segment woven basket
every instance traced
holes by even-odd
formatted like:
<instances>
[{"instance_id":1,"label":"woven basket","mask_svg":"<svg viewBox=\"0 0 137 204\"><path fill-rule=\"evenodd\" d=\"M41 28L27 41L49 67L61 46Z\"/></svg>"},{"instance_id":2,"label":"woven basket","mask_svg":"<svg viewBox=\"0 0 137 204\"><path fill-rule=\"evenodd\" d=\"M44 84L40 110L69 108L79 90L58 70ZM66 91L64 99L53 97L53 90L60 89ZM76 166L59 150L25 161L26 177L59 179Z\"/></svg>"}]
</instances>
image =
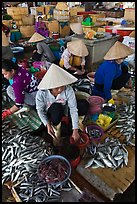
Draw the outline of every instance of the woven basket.
<instances>
[{"instance_id":1,"label":"woven basket","mask_svg":"<svg viewBox=\"0 0 137 204\"><path fill-rule=\"evenodd\" d=\"M23 26L23 21L21 20L16 20L16 24L18 27Z\"/></svg>"},{"instance_id":2,"label":"woven basket","mask_svg":"<svg viewBox=\"0 0 137 204\"><path fill-rule=\"evenodd\" d=\"M31 15L38 15L39 12L43 13L42 14L43 16L45 12L44 11L44 7L30 7L31 13Z\"/></svg>"},{"instance_id":3,"label":"woven basket","mask_svg":"<svg viewBox=\"0 0 137 204\"><path fill-rule=\"evenodd\" d=\"M23 25L34 25L35 23L35 16L30 14L31 15L24 15L22 18Z\"/></svg>"},{"instance_id":4,"label":"woven basket","mask_svg":"<svg viewBox=\"0 0 137 204\"><path fill-rule=\"evenodd\" d=\"M63 20L69 21L69 16L70 18L69 13L69 11L61 10L54 9L53 14L54 19L58 20L59 21L65 21Z\"/></svg>"},{"instance_id":5,"label":"woven basket","mask_svg":"<svg viewBox=\"0 0 137 204\"><path fill-rule=\"evenodd\" d=\"M59 23L60 27L59 25L60 29L59 27L60 33L60 37L62 37L69 36L70 32L70 27L69 22L64 22L66 25L62 27L62 24L61 26L62 22Z\"/></svg>"},{"instance_id":6,"label":"woven basket","mask_svg":"<svg viewBox=\"0 0 137 204\"><path fill-rule=\"evenodd\" d=\"M124 19L129 20L135 22L135 8L126 8L124 14Z\"/></svg>"},{"instance_id":7,"label":"woven basket","mask_svg":"<svg viewBox=\"0 0 137 204\"><path fill-rule=\"evenodd\" d=\"M16 14L12 15L11 15L14 20L17 21L15 20L19 21L17 20L22 20L22 14L14 15Z\"/></svg>"},{"instance_id":8,"label":"woven basket","mask_svg":"<svg viewBox=\"0 0 137 204\"><path fill-rule=\"evenodd\" d=\"M5 8L7 9L7 14L12 16L13 15L18 15L25 14L23 15L28 14L29 14L28 9L27 7L9 7Z\"/></svg>"},{"instance_id":9,"label":"woven basket","mask_svg":"<svg viewBox=\"0 0 137 204\"><path fill-rule=\"evenodd\" d=\"M11 28L12 26L12 20L2 20L2 23L7 26Z\"/></svg>"},{"instance_id":10,"label":"woven basket","mask_svg":"<svg viewBox=\"0 0 137 204\"><path fill-rule=\"evenodd\" d=\"M33 25L31 26L20 26L20 31L22 35L23 38L31 37L35 32L35 26Z\"/></svg>"},{"instance_id":11,"label":"woven basket","mask_svg":"<svg viewBox=\"0 0 137 204\"><path fill-rule=\"evenodd\" d=\"M53 5L45 5L44 8L44 12L47 16L51 10L55 8L55 6Z\"/></svg>"}]
</instances>

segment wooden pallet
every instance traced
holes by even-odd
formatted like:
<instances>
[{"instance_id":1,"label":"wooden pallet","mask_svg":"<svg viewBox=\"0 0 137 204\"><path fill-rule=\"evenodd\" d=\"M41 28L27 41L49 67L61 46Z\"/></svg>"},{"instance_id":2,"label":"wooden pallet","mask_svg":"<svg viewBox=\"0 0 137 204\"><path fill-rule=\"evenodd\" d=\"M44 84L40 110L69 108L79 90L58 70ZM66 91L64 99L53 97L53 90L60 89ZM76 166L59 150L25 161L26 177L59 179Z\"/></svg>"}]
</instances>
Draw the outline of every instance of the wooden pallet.
<instances>
[{"instance_id":1,"label":"wooden pallet","mask_svg":"<svg viewBox=\"0 0 137 204\"><path fill-rule=\"evenodd\" d=\"M122 194L131 184L135 179L135 148L131 146L127 146L126 149L127 147L129 157L128 158L128 163L127 167L125 166L114 171L113 169L109 168L100 168L94 169L90 167L85 169L84 167L90 156L88 153L85 153L81 161L76 170L80 175L84 178L93 186L106 197L111 200L114 200L115 196L119 194ZM121 140L123 140L124 139L118 129L112 127L112 130L109 130L109 134L106 133L104 137L110 137L115 135L115 137L117 137Z\"/></svg>"}]
</instances>

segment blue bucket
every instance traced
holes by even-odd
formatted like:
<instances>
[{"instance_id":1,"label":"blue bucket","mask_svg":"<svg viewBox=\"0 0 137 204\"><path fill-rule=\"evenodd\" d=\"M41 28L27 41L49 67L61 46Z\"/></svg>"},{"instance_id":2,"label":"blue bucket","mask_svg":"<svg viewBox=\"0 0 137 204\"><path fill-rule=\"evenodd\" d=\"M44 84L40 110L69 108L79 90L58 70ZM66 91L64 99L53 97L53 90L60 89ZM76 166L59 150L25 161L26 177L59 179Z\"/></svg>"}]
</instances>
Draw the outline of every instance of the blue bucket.
<instances>
[{"instance_id":1,"label":"blue bucket","mask_svg":"<svg viewBox=\"0 0 137 204\"><path fill-rule=\"evenodd\" d=\"M46 183L52 185L60 185L66 182L69 178L71 174L71 166L68 160L64 157L60 155L50 155L52 156L47 156L46 158L41 161L38 167L38 175L41 181L42 179L44 182L44 178L40 176L40 170L41 166L50 162L54 160L58 159L62 162L64 162L67 167L67 171L65 176L63 180L59 181L58 180L51 182L49 182L45 180ZM50 172L51 174L51 171Z\"/></svg>"}]
</instances>

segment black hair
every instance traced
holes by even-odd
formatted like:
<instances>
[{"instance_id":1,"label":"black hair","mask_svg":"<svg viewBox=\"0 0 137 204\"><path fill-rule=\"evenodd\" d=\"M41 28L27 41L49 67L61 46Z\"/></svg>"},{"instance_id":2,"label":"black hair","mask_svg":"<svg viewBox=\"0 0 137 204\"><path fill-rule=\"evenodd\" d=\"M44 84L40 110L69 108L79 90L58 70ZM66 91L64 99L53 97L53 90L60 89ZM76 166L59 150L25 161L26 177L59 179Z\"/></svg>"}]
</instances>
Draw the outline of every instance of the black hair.
<instances>
[{"instance_id":1,"label":"black hair","mask_svg":"<svg viewBox=\"0 0 137 204\"><path fill-rule=\"evenodd\" d=\"M38 20L41 19L43 20L44 19L40 16L39 15Z\"/></svg>"},{"instance_id":2,"label":"black hair","mask_svg":"<svg viewBox=\"0 0 137 204\"><path fill-rule=\"evenodd\" d=\"M18 65L16 61L15 64L12 60L6 59L2 59L2 69L4 69L4 70L9 72L13 70L11 69L17 70L18 69Z\"/></svg>"}]
</instances>

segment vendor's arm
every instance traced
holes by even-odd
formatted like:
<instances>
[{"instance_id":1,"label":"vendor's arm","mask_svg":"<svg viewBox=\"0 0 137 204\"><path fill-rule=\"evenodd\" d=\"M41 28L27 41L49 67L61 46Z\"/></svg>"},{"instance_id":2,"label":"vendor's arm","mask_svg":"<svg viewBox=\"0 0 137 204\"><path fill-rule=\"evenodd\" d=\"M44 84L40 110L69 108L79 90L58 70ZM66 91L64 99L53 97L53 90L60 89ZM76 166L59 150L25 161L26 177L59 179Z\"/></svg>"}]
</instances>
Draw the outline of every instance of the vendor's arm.
<instances>
[{"instance_id":1,"label":"vendor's arm","mask_svg":"<svg viewBox=\"0 0 137 204\"><path fill-rule=\"evenodd\" d=\"M70 61L71 53L66 49L63 54L64 64L65 69L68 69L73 71L77 71L78 70L74 67L70 65Z\"/></svg>"},{"instance_id":2,"label":"vendor's arm","mask_svg":"<svg viewBox=\"0 0 137 204\"><path fill-rule=\"evenodd\" d=\"M45 91L39 90L38 91L36 95L36 107L38 115L42 122L45 126L50 123L49 122L47 115L46 106L46 99L45 95L46 97Z\"/></svg>"},{"instance_id":3,"label":"vendor's arm","mask_svg":"<svg viewBox=\"0 0 137 204\"><path fill-rule=\"evenodd\" d=\"M20 108L15 105L13 105L10 109L11 113L13 113L17 112Z\"/></svg>"},{"instance_id":4,"label":"vendor's arm","mask_svg":"<svg viewBox=\"0 0 137 204\"><path fill-rule=\"evenodd\" d=\"M72 127L73 131L72 136L76 142L78 140L80 136L78 132L78 127L79 129L78 124L78 120L79 120L78 116L78 112L76 98L74 91L72 87L68 86L67 88L67 92L68 106L70 110L70 112L72 123Z\"/></svg>"},{"instance_id":5,"label":"vendor's arm","mask_svg":"<svg viewBox=\"0 0 137 204\"><path fill-rule=\"evenodd\" d=\"M46 108L46 103L47 103L46 99L46 95L45 91L43 91L39 90L36 95L36 107L38 115L42 122L45 126L45 127L47 126L48 133L53 137L54 137L55 133L51 125L49 120L48 120Z\"/></svg>"},{"instance_id":6,"label":"vendor's arm","mask_svg":"<svg viewBox=\"0 0 137 204\"><path fill-rule=\"evenodd\" d=\"M82 70L80 71L85 72L85 57L82 57L82 61L81 64Z\"/></svg>"}]
</instances>

